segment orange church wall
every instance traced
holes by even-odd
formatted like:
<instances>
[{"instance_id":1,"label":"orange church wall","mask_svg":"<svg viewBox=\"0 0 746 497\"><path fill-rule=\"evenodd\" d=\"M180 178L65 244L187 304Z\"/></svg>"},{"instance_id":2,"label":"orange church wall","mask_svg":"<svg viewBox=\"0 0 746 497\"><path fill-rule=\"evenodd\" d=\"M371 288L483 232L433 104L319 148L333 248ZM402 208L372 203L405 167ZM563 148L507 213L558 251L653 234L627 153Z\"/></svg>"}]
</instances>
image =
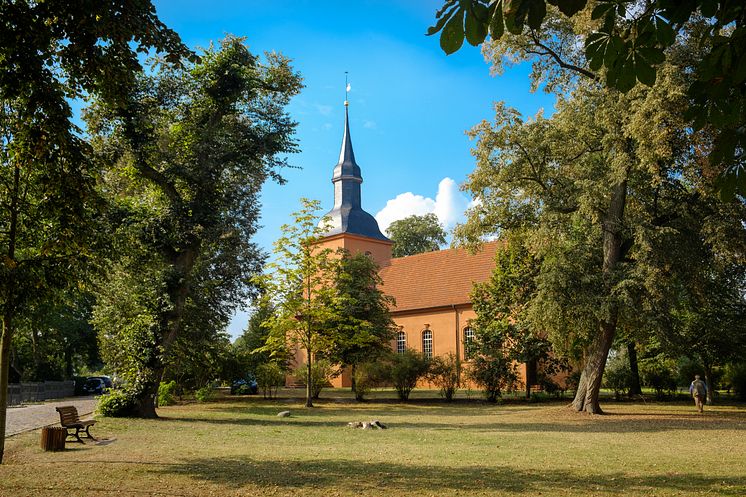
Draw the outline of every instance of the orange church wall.
<instances>
[{"instance_id":1,"label":"orange church wall","mask_svg":"<svg viewBox=\"0 0 746 497\"><path fill-rule=\"evenodd\" d=\"M406 332L407 347L422 353L423 349L423 332L427 329L432 330L433 342L432 357L445 355L451 353L455 354L461 362L461 374L462 388L476 388L467 381L466 374L469 364L465 356L465 329L469 327L470 321L476 318L476 314L469 303L465 305L417 312L397 313L393 315L395 323L400 327L400 331ZM524 383L526 371L524 364L518 364L519 381ZM417 387L424 388L434 387L428 381L422 381ZM396 340L392 344L392 349L396 351Z\"/></svg>"},{"instance_id":2,"label":"orange church wall","mask_svg":"<svg viewBox=\"0 0 746 497\"><path fill-rule=\"evenodd\" d=\"M348 251L352 254L363 253L369 254L378 265L380 267L388 265L391 259L391 251L392 243L354 235L346 234L342 235L337 235L326 238L319 242L318 246L334 250L342 248Z\"/></svg>"}]
</instances>

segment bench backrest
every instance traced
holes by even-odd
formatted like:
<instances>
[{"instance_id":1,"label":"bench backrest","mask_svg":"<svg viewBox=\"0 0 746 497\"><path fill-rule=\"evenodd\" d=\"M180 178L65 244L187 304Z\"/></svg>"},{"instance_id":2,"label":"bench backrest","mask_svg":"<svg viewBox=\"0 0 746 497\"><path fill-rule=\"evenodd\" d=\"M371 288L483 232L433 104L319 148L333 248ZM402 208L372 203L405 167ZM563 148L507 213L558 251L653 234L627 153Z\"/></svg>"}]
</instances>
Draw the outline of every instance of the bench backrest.
<instances>
[{"instance_id":1,"label":"bench backrest","mask_svg":"<svg viewBox=\"0 0 746 497\"><path fill-rule=\"evenodd\" d=\"M76 407L72 406L65 406L61 407L57 407L56 409L60 416L60 421L63 426L68 425L72 425L80 422L78 414Z\"/></svg>"}]
</instances>

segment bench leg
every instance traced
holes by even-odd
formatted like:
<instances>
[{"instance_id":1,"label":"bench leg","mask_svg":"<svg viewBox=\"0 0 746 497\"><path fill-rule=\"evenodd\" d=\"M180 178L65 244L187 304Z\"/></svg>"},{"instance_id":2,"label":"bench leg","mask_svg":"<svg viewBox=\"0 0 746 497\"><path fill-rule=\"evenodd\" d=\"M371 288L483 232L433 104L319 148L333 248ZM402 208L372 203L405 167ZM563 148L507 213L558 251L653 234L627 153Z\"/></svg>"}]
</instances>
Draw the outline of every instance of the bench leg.
<instances>
[{"instance_id":1,"label":"bench leg","mask_svg":"<svg viewBox=\"0 0 746 497\"><path fill-rule=\"evenodd\" d=\"M85 431L87 438L88 438L95 441L98 440L89 433L90 425L86 427Z\"/></svg>"}]
</instances>

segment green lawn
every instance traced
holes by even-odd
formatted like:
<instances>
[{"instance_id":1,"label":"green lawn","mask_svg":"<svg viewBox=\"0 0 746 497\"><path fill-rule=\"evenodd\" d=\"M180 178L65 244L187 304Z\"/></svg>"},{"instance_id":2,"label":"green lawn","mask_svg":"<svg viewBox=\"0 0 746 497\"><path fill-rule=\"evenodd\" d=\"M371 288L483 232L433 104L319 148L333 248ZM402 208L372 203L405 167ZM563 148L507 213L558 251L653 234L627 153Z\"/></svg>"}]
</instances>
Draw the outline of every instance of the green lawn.
<instances>
[{"instance_id":1,"label":"green lawn","mask_svg":"<svg viewBox=\"0 0 746 497\"><path fill-rule=\"evenodd\" d=\"M300 399L268 401L252 397L162 408L160 420L99 419L93 433L117 440L105 446L70 444L64 453L44 453L38 447L39 431L10 438L6 465L0 467L0 496L25 496L178 495L199 496L266 495L339 496L356 495L543 495L550 496L581 495L746 495L746 408L742 406L711 406L700 416L689 403L604 403L608 416L590 416L573 413L562 403L489 405L475 401L447 404L425 399L406 404L378 400L362 404L351 402L329 390L315 409L305 410ZM387 430L357 430L345 427L347 422L377 419L391 427ZM287 408L293 412L290 418L277 418L276 413Z\"/></svg>"}]
</instances>

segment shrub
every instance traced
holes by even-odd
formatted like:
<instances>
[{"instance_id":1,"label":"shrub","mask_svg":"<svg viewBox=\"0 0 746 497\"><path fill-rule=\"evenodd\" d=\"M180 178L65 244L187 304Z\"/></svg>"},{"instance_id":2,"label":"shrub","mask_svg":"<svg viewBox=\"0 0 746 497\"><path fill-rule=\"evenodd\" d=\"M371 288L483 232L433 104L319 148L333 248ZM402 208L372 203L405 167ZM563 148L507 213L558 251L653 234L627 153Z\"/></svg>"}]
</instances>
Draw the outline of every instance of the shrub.
<instances>
[{"instance_id":1,"label":"shrub","mask_svg":"<svg viewBox=\"0 0 746 497\"><path fill-rule=\"evenodd\" d=\"M370 392L372 388L377 387L390 382L390 364L386 361L379 361L375 362L366 362L355 365L353 376L355 380L355 399L362 402Z\"/></svg>"},{"instance_id":2,"label":"shrub","mask_svg":"<svg viewBox=\"0 0 746 497\"><path fill-rule=\"evenodd\" d=\"M285 384L285 371L276 363L266 363L258 366L255 374L258 387L262 390L263 396L266 399L270 399L275 397L278 388Z\"/></svg>"},{"instance_id":3,"label":"shrub","mask_svg":"<svg viewBox=\"0 0 746 497\"><path fill-rule=\"evenodd\" d=\"M632 372L630 368L628 358L626 354L619 354L609 360L604 372L603 381L603 385L613 391L616 399L620 400L623 394L625 395L629 393L632 382Z\"/></svg>"},{"instance_id":4,"label":"shrub","mask_svg":"<svg viewBox=\"0 0 746 497\"><path fill-rule=\"evenodd\" d=\"M676 376L674 372L675 368L673 361L659 357L654 357L640 362L641 377L644 385L654 389L656 394L656 398L660 399L664 398L667 394L672 394L676 392L677 386Z\"/></svg>"},{"instance_id":5,"label":"shrub","mask_svg":"<svg viewBox=\"0 0 746 497\"><path fill-rule=\"evenodd\" d=\"M99 397L98 408L99 414L106 417L128 417L136 414L137 406L137 401L135 397L132 393L122 390L112 390L107 393Z\"/></svg>"},{"instance_id":6,"label":"shrub","mask_svg":"<svg viewBox=\"0 0 746 497\"><path fill-rule=\"evenodd\" d=\"M314 361L311 367L312 389L312 399L318 399L323 388L329 385L329 381L334 375L336 371L333 365L327 359L322 359ZM306 386L307 372L307 365L304 363L295 370L294 375L300 383Z\"/></svg>"},{"instance_id":7,"label":"shrub","mask_svg":"<svg viewBox=\"0 0 746 497\"><path fill-rule=\"evenodd\" d=\"M210 384L199 389L195 393L195 399L200 402L207 402L213 399L215 393L213 388Z\"/></svg>"},{"instance_id":8,"label":"shrub","mask_svg":"<svg viewBox=\"0 0 746 497\"><path fill-rule=\"evenodd\" d=\"M502 354L496 354L494 355L476 355L473 359L467 374L471 380L482 388L487 401L494 402L501 396L502 390L511 388L517 379L515 368L512 361Z\"/></svg>"},{"instance_id":9,"label":"shrub","mask_svg":"<svg viewBox=\"0 0 746 497\"><path fill-rule=\"evenodd\" d=\"M256 394L255 390L253 390L251 386L247 384L242 384L244 385L240 385L236 391L236 394L241 395L247 395Z\"/></svg>"},{"instance_id":10,"label":"shrub","mask_svg":"<svg viewBox=\"0 0 746 497\"><path fill-rule=\"evenodd\" d=\"M564 394L564 390L561 385L554 381L553 381L551 377L547 375L542 373L537 376L537 383L542 389L546 394L559 398Z\"/></svg>"},{"instance_id":11,"label":"shrub","mask_svg":"<svg viewBox=\"0 0 746 497\"><path fill-rule=\"evenodd\" d=\"M429 371L427 375L429 381L436 385L440 390L440 395L448 401L452 401L454 395L459 385L458 362L455 354L450 353L445 356L440 356L435 358L431 361Z\"/></svg>"},{"instance_id":12,"label":"shrub","mask_svg":"<svg viewBox=\"0 0 746 497\"><path fill-rule=\"evenodd\" d=\"M390 354L387 371L385 371L386 379L392 383L400 400L407 400L411 392L415 387L418 381L428 373L430 361L421 354L410 349L406 349L403 353Z\"/></svg>"},{"instance_id":13,"label":"shrub","mask_svg":"<svg viewBox=\"0 0 746 497\"><path fill-rule=\"evenodd\" d=\"M176 403L175 394L177 387L177 383L173 380L167 383L160 383L158 391L158 406L165 406L172 405Z\"/></svg>"}]
</instances>

